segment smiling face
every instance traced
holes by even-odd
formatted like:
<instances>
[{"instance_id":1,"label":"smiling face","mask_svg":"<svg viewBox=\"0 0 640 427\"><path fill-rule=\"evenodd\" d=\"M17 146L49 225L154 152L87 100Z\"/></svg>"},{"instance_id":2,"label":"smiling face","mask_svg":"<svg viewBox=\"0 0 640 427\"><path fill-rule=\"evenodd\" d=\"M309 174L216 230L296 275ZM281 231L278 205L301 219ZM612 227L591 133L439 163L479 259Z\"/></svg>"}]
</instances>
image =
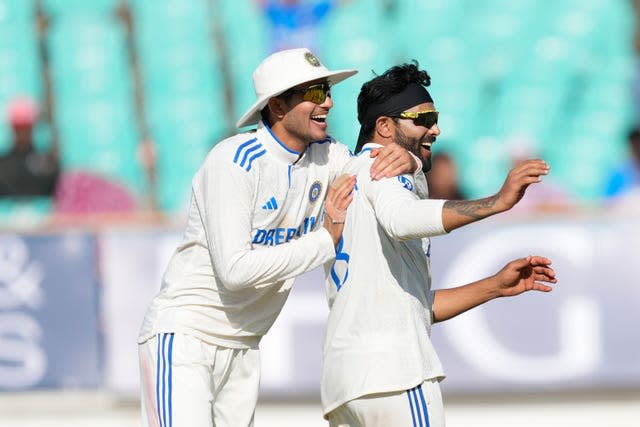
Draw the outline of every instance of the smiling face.
<instances>
[{"instance_id":1,"label":"smiling face","mask_svg":"<svg viewBox=\"0 0 640 427\"><path fill-rule=\"evenodd\" d=\"M295 151L302 152L311 142L327 138L327 117L330 110L334 105L329 92L322 103L318 104L304 99L304 90L312 86L327 82L321 79L296 86L285 95L275 99L277 106L273 112L276 117L272 124L272 131L287 147Z\"/></svg>"},{"instance_id":2,"label":"smiling face","mask_svg":"<svg viewBox=\"0 0 640 427\"><path fill-rule=\"evenodd\" d=\"M394 136L395 142L420 158L423 163L423 171L426 172L431 169L431 147L440 133L439 126L435 124L429 128L425 126L416 124L412 119L397 118L395 121L395 129ZM408 112L417 112L437 109L433 103L423 103L406 110Z\"/></svg>"}]
</instances>

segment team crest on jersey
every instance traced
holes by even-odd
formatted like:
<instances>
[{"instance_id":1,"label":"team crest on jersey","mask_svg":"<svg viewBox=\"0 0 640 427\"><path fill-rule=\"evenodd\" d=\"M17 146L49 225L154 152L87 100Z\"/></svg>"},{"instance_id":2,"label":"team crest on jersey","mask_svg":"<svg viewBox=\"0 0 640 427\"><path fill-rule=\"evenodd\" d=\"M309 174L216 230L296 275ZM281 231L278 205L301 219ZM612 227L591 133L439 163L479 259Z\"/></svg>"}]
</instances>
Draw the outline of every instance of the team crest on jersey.
<instances>
[{"instance_id":1,"label":"team crest on jersey","mask_svg":"<svg viewBox=\"0 0 640 427\"><path fill-rule=\"evenodd\" d=\"M409 191L413 191L414 190L414 186L411 180L408 178L404 176L398 176L397 178L403 186L405 188L409 190Z\"/></svg>"},{"instance_id":2,"label":"team crest on jersey","mask_svg":"<svg viewBox=\"0 0 640 427\"><path fill-rule=\"evenodd\" d=\"M309 201L312 203L316 202L322 191L322 185L319 181L315 181L311 186L309 192Z\"/></svg>"}]
</instances>

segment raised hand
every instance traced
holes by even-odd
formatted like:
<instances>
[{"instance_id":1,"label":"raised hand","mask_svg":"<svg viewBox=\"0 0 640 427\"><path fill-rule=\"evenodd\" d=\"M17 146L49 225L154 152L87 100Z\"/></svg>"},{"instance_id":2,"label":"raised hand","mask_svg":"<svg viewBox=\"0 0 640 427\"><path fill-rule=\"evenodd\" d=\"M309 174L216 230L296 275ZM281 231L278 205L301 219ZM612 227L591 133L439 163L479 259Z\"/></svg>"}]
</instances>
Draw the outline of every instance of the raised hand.
<instances>
[{"instance_id":1,"label":"raised hand","mask_svg":"<svg viewBox=\"0 0 640 427\"><path fill-rule=\"evenodd\" d=\"M347 213L347 209L353 199L352 192L354 188L356 180L355 176L344 174L337 178L329 187L327 192L327 196L324 202L324 226L331 235L335 246L337 246L341 238Z\"/></svg>"},{"instance_id":2,"label":"raised hand","mask_svg":"<svg viewBox=\"0 0 640 427\"><path fill-rule=\"evenodd\" d=\"M505 211L510 209L522 199L528 186L542 181L542 176L548 174L550 169L548 164L543 160L537 159L524 161L512 168L507 176L501 189L496 195L496 207L501 211Z\"/></svg>"},{"instance_id":3,"label":"raised hand","mask_svg":"<svg viewBox=\"0 0 640 427\"><path fill-rule=\"evenodd\" d=\"M500 296L514 296L530 290L545 292L549 292L554 288L542 282L553 283L557 282L555 271L550 266L552 261L542 256L529 256L529 257L517 259L508 263L493 277L497 281L498 289Z\"/></svg>"},{"instance_id":4,"label":"raised hand","mask_svg":"<svg viewBox=\"0 0 640 427\"><path fill-rule=\"evenodd\" d=\"M549 292L554 288L542 282L553 283L557 282L555 271L550 266L552 260L539 256L530 256L511 261L502 268L499 272L494 275L466 285L453 288L436 290L433 305L434 321L439 322L449 319L495 298L514 296L529 291Z\"/></svg>"}]
</instances>

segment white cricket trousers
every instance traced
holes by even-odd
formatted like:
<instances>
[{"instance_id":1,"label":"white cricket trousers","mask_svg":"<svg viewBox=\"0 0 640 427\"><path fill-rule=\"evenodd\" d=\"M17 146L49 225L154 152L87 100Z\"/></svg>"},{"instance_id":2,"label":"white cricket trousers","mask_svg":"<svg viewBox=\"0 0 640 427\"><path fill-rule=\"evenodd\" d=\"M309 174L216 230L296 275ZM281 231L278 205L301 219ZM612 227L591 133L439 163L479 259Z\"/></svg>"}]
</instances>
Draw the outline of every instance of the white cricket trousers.
<instances>
[{"instance_id":1,"label":"white cricket trousers","mask_svg":"<svg viewBox=\"0 0 640 427\"><path fill-rule=\"evenodd\" d=\"M258 396L260 369L259 349L234 349L207 344L192 336L178 333L162 333L139 345L139 352L141 383L142 426L167 427L253 427L254 414Z\"/></svg>"},{"instance_id":2,"label":"white cricket trousers","mask_svg":"<svg viewBox=\"0 0 640 427\"><path fill-rule=\"evenodd\" d=\"M434 379L425 382L409 390L398 392L369 394L350 401L335 409L327 415L331 427L445 427L443 402L438 380Z\"/></svg>"}]
</instances>

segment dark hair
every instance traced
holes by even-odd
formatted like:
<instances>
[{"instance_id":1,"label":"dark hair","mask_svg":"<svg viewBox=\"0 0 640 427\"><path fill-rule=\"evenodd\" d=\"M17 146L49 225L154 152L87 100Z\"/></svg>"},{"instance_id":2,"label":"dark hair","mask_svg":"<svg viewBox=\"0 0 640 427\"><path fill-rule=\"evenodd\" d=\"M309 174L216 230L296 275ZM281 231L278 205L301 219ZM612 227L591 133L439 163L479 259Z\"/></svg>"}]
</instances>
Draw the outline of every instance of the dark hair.
<instances>
[{"instance_id":1,"label":"dark hair","mask_svg":"<svg viewBox=\"0 0 640 427\"><path fill-rule=\"evenodd\" d=\"M269 109L268 104L260 110L260 112L261 118L264 123L270 126L269 119Z\"/></svg>"},{"instance_id":2,"label":"dark hair","mask_svg":"<svg viewBox=\"0 0 640 427\"><path fill-rule=\"evenodd\" d=\"M273 123L270 123L269 116L269 107L268 102L260 111L261 118L263 122L269 126L273 126ZM290 103L294 93L291 89L290 89L275 97L283 100L287 105Z\"/></svg>"},{"instance_id":3,"label":"dark hair","mask_svg":"<svg viewBox=\"0 0 640 427\"><path fill-rule=\"evenodd\" d=\"M359 152L364 144L369 140L375 127L375 122L363 124L363 120L367 112L368 108L372 105L381 103L390 97L401 92L410 84L416 83L428 88L431 82L431 79L427 72L419 69L418 61L414 60L411 63L407 63L391 67L381 75L375 77L362 85L357 101L358 121L362 124L355 151Z\"/></svg>"}]
</instances>

